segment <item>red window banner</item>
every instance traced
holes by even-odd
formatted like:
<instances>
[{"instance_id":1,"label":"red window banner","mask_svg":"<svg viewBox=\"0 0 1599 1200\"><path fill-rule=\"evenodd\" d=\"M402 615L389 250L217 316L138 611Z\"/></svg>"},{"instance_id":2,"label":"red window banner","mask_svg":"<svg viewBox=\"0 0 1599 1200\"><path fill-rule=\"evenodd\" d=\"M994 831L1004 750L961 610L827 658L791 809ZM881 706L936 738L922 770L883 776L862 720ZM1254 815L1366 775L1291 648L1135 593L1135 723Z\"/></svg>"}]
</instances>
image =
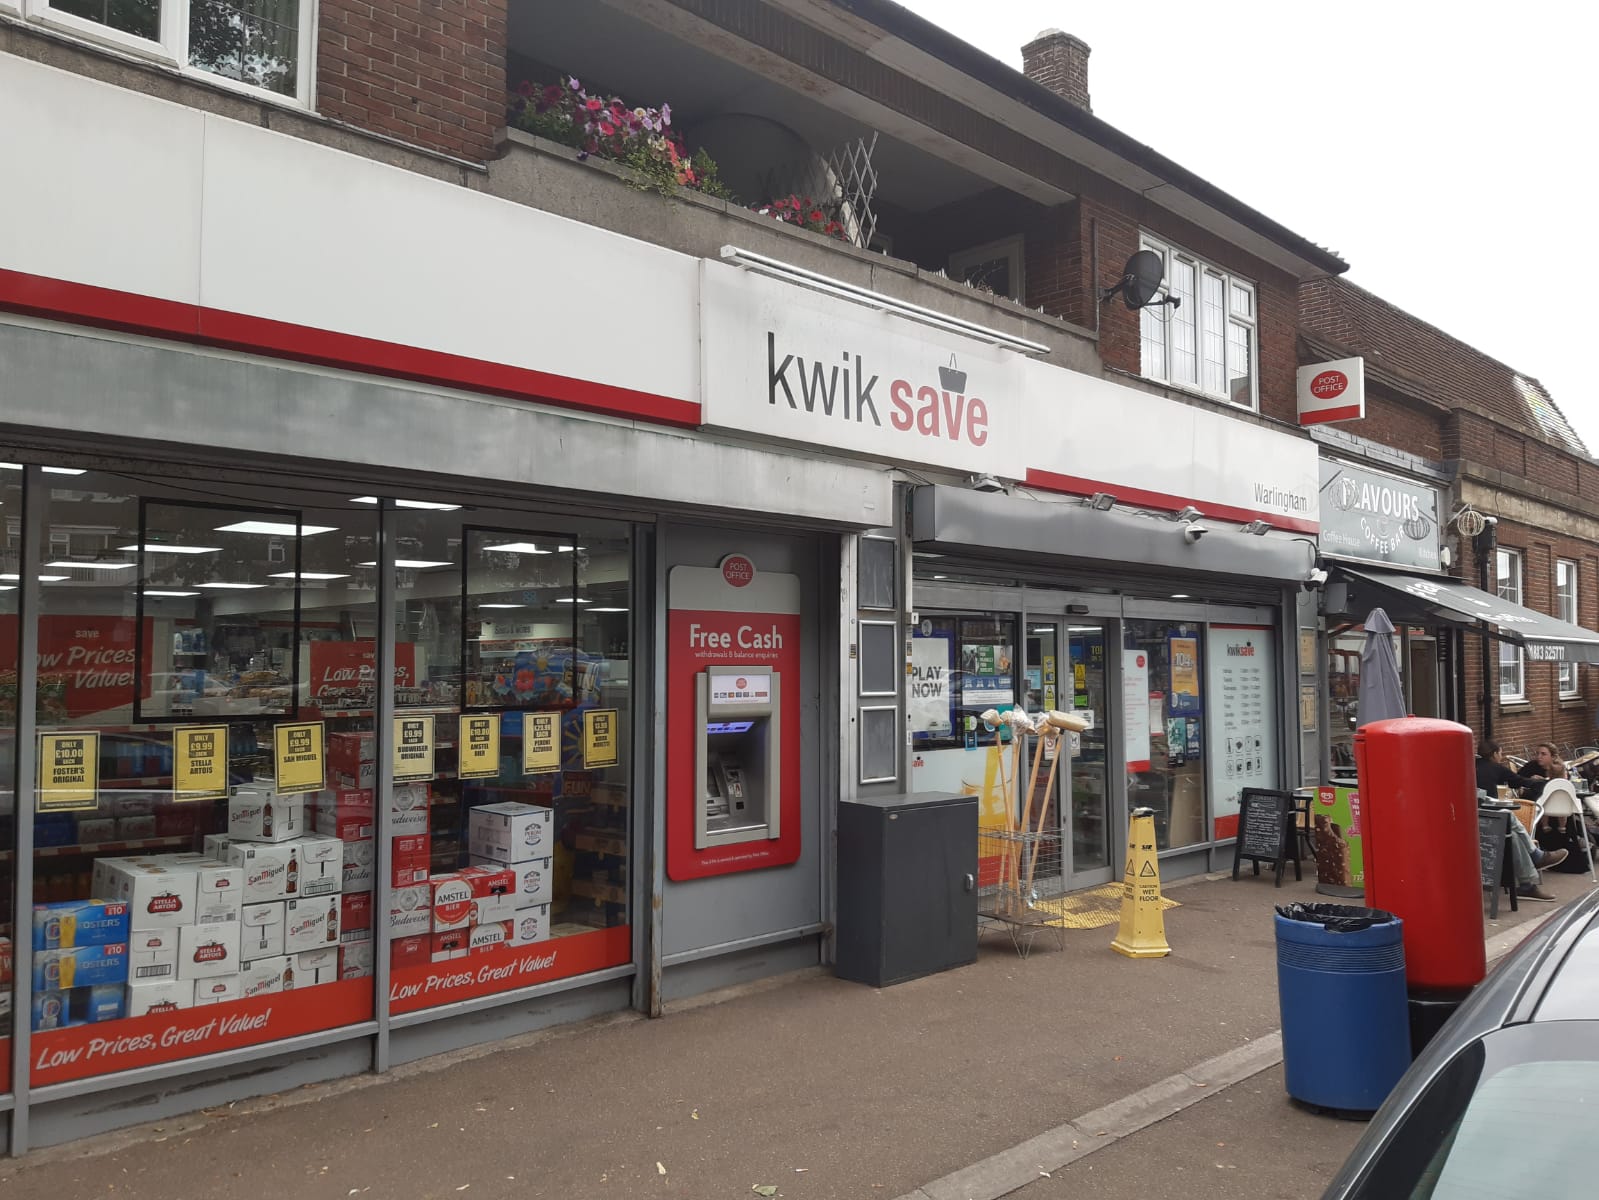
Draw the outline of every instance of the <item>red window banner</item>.
<instances>
[{"instance_id":1,"label":"red window banner","mask_svg":"<svg viewBox=\"0 0 1599 1200\"><path fill-rule=\"evenodd\" d=\"M502 947L440 962L398 968L391 973L389 1001L391 1014L405 1013L579 975L630 962L632 957L631 927L624 925L520 946Z\"/></svg>"},{"instance_id":2,"label":"red window banner","mask_svg":"<svg viewBox=\"0 0 1599 1200\"><path fill-rule=\"evenodd\" d=\"M39 705L41 723L49 724L132 707L136 684L142 699L151 696L148 672L141 673L136 666L138 621L131 617L96 615L73 616L43 615L38 624ZM0 674L13 673L17 665L17 616L0 616ZM147 617L144 622L144 645L149 646L154 622Z\"/></svg>"},{"instance_id":3,"label":"red window banner","mask_svg":"<svg viewBox=\"0 0 1599 1200\"><path fill-rule=\"evenodd\" d=\"M30 1051L32 1085L43 1086L266 1043L370 1020L374 1014L373 981L366 977L240 1000L33 1033Z\"/></svg>"}]
</instances>

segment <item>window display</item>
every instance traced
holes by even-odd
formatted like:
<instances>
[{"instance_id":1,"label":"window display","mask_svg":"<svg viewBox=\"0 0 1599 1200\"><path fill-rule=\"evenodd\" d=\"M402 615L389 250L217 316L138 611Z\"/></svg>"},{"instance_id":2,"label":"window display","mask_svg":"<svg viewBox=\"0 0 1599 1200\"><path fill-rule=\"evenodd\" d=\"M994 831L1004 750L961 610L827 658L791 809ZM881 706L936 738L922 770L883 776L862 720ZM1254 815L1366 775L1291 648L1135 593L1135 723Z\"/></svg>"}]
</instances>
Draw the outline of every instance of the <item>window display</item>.
<instances>
[{"instance_id":1,"label":"window display","mask_svg":"<svg viewBox=\"0 0 1599 1200\"><path fill-rule=\"evenodd\" d=\"M1204 724L1207 718L1201 645L1203 627L1197 623L1132 620L1126 621L1122 667L1123 713L1129 808L1148 807L1154 809L1157 849L1164 850L1208 841L1205 803L1206 789Z\"/></svg>"},{"instance_id":2,"label":"window display","mask_svg":"<svg viewBox=\"0 0 1599 1200\"><path fill-rule=\"evenodd\" d=\"M4 517L4 569L0 573L0 1093L11 1092L11 1033L13 1026L13 939L18 936L12 911L15 891L16 797L14 792L18 706L19 595L18 580L23 529L22 471L7 463L0 470L0 512Z\"/></svg>"}]
</instances>

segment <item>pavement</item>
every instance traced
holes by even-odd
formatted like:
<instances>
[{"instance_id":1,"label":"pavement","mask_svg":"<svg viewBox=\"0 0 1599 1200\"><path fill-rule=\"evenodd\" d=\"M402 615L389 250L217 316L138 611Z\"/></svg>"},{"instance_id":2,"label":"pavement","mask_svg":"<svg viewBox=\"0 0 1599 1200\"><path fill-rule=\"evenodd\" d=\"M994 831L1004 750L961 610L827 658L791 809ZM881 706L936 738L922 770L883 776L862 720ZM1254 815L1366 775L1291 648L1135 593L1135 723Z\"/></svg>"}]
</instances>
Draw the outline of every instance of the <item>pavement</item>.
<instances>
[{"instance_id":1,"label":"pavement","mask_svg":"<svg viewBox=\"0 0 1599 1200\"><path fill-rule=\"evenodd\" d=\"M756 1186L799 1200L851 1197L981 1200L993 1197L1236 1196L1250 1175L1265 1196L1316 1196L1360 1128L1298 1111L1281 1092L1272 905L1316 896L1313 877L1274 890L1268 876L1185 881L1167 890L1182 905L1164 914L1171 957L1132 961L1109 950L1115 928L1068 932L1063 950L1041 938L1023 960L1004 936L985 936L975 965L878 991L812 970L671 1007L663 1018L612 1017L402 1067L384 1077L361 1076L44 1150L0 1166L0 1197L114 1196L120 1200L219 1200L285 1194L304 1200L366 1195L387 1200L478 1200L485 1197L749 1197ZM1548 914L1553 906L1527 904L1486 927L1490 942L1509 944L1511 927ZM1545 885L1567 900L1587 890L1587 877L1548 875Z\"/></svg>"}]
</instances>

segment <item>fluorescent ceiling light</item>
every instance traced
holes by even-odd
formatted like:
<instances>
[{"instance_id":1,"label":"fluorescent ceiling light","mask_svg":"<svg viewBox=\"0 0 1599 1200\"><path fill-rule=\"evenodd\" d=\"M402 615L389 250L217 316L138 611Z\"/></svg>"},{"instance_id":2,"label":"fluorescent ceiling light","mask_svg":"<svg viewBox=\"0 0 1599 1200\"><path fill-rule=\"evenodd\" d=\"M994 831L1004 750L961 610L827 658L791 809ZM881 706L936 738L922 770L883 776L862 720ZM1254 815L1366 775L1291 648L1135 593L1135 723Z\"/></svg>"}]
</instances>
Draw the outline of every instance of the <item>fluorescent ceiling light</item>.
<instances>
[{"instance_id":1,"label":"fluorescent ceiling light","mask_svg":"<svg viewBox=\"0 0 1599 1200\"><path fill-rule=\"evenodd\" d=\"M630 611L627 607L604 606L602 607L594 607L587 610L593 613L617 613Z\"/></svg>"},{"instance_id":2,"label":"fluorescent ceiling light","mask_svg":"<svg viewBox=\"0 0 1599 1200\"><path fill-rule=\"evenodd\" d=\"M188 545L184 544L146 544L142 546L135 544L117 547L118 550L125 552L138 552L142 549L146 553L159 553L183 555L190 555L220 552L221 548L217 547Z\"/></svg>"},{"instance_id":3,"label":"fluorescent ceiling light","mask_svg":"<svg viewBox=\"0 0 1599 1200\"><path fill-rule=\"evenodd\" d=\"M1054 626L1047 626L1045 627L1035 627L1029 631L1035 634L1039 634L1054 633Z\"/></svg>"},{"instance_id":4,"label":"fluorescent ceiling light","mask_svg":"<svg viewBox=\"0 0 1599 1200\"><path fill-rule=\"evenodd\" d=\"M482 549L488 552L511 553L531 555L547 555L555 552L550 550L541 548L535 544L528 542L514 542L497 545L486 546Z\"/></svg>"},{"instance_id":5,"label":"fluorescent ceiling light","mask_svg":"<svg viewBox=\"0 0 1599 1200\"><path fill-rule=\"evenodd\" d=\"M462 505L419 500L395 499L396 507L411 509L439 511L454 511L460 509ZM363 496L350 499L352 503L377 504L379 499L374 496Z\"/></svg>"},{"instance_id":6,"label":"fluorescent ceiling light","mask_svg":"<svg viewBox=\"0 0 1599 1200\"><path fill-rule=\"evenodd\" d=\"M328 527L312 525L296 525L288 523L254 520L245 520L227 526L215 527L217 531L293 537L297 535L310 536L325 532L335 531L337 527Z\"/></svg>"},{"instance_id":7,"label":"fluorescent ceiling light","mask_svg":"<svg viewBox=\"0 0 1599 1200\"><path fill-rule=\"evenodd\" d=\"M586 547L569 545L562 544L557 547L558 552L567 553L586 550Z\"/></svg>"},{"instance_id":8,"label":"fluorescent ceiling light","mask_svg":"<svg viewBox=\"0 0 1599 1200\"><path fill-rule=\"evenodd\" d=\"M1171 594L1170 598L1175 599L1186 599L1190 598L1189 594L1183 593L1178 593L1174 594Z\"/></svg>"},{"instance_id":9,"label":"fluorescent ceiling light","mask_svg":"<svg viewBox=\"0 0 1599 1200\"><path fill-rule=\"evenodd\" d=\"M47 566L61 568L89 570L120 570L134 567L136 563L120 561L80 561L60 560L46 563Z\"/></svg>"},{"instance_id":10,"label":"fluorescent ceiling light","mask_svg":"<svg viewBox=\"0 0 1599 1200\"><path fill-rule=\"evenodd\" d=\"M939 580L943 580L947 578L947 576L942 574L936 574L931 576L932 580L938 581Z\"/></svg>"},{"instance_id":11,"label":"fluorescent ceiling light","mask_svg":"<svg viewBox=\"0 0 1599 1200\"><path fill-rule=\"evenodd\" d=\"M80 475L85 473L85 469L81 469L45 466L40 469L46 473L65 475ZM22 465L17 463L5 462L0 463L0 469L15 470L23 470Z\"/></svg>"},{"instance_id":12,"label":"fluorescent ceiling light","mask_svg":"<svg viewBox=\"0 0 1599 1200\"><path fill-rule=\"evenodd\" d=\"M562 597L555 600L556 604L592 604L592 600L584 598Z\"/></svg>"},{"instance_id":13,"label":"fluorescent ceiling light","mask_svg":"<svg viewBox=\"0 0 1599 1200\"><path fill-rule=\"evenodd\" d=\"M0 591L7 591L16 590L16 585L10 584L0 585Z\"/></svg>"},{"instance_id":14,"label":"fluorescent ceiling light","mask_svg":"<svg viewBox=\"0 0 1599 1200\"><path fill-rule=\"evenodd\" d=\"M944 554L940 553L917 551L913 551L913 557L928 559L936 559L944 557Z\"/></svg>"},{"instance_id":15,"label":"fluorescent ceiling light","mask_svg":"<svg viewBox=\"0 0 1599 1200\"><path fill-rule=\"evenodd\" d=\"M421 569L450 566L455 564L445 561L396 559L394 566L400 568ZM355 564L358 566L371 568L378 566L377 561L368 561Z\"/></svg>"},{"instance_id":16,"label":"fluorescent ceiling light","mask_svg":"<svg viewBox=\"0 0 1599 1200\"><path fill-rule=\"evenodd\" d=\"M250 583L219 581L213 581L195 585L200 588L231 590L249 590L263 588L268 585L260 583Z\"/></svg>"},{"instance_id":17,"label":"fluorescent ceiling light","mask_svg":"<svg viewBox=\"0 0 1599 1200\"><path fill-rule=\"evenodd\" d=\"M477 606L484 609L518 609L528 607L523 604L501 603L483 603Z\"/></svg>"},{"instance_id":18,"label":"fluorescent ceiling light","mask_svg":"<svg viewBox=\"0 0 1599 1200\"><path fill-rule=\"evenodd\" d=\"M39 582L57 582L66 581L69 577L61 575L46 575L42 574L37 577ZM20 575L13 573L0 574L0 580L13 581L20 581Z\"/></svg>"},{"instance_id":19,"label":"fluorescent ceiling light","mask_svg":"<svg viewBox=\"0 0 1599 1200\"><path fill-rule=\"evenodd\" d=\"M300 572L298 578L302 580L323 581L350 578L347 574L312 572ZM297 577L293 571L270 574L268 578L281 579L293 579Z\"/></svg>"},{"instance_id":20,"label":"fluorescent ceiling light","mask_svg":"<svg viewBox=\"0 0 1599 1200\"><path fill-rule=\"evenodd\" d=\"M149 597L190 597L200 594L196 591L143 590L142 595Z\"/></svg>"}]
</instances>

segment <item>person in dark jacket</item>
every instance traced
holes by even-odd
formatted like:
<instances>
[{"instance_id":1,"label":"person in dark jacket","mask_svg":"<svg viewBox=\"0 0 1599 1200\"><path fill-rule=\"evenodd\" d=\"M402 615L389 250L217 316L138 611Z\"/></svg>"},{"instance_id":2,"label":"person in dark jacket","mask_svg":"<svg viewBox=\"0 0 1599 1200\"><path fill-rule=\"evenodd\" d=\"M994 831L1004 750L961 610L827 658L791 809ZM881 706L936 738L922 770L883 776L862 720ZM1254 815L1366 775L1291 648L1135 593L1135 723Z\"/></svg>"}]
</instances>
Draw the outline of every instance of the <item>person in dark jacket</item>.
<instances>
[{"instance_id":1,"label":"person in dark jacket","mask_svg":"<svg viewBox=\"0 0 1599 1200\"><path fill-rule=\"evenodd\" d=\"M1518 897L1552 903L1557 897L1542 889L1539 871L1556 866L1567 858L1567 850L1559 849L1546 851L1536 844L1518 820L1511 824L1510 850ZM1486 743L1479 748L1487 753L1480 753L1476 761L1477 787L1491 797L1496 796L1498 787L1502 785L1516 790L1527 782L1504 762L1502 748L1496 743Z\"/></svg>"},{"instance_id":2,"label":"person in dark jacket","mask_svg":"<svg viewBox=\"0 0 1599 1200\"><path fill-rule=\"evenodd\" d=\"M1497 788L1504 785L1519 790L1526 781L1505 763L1502 747L1496 742L1482 744L1479 748L1479 756L1476 760L1476 779L1478 789L1493 797L1497 795Z\"/></svg>"}]
</instances>

